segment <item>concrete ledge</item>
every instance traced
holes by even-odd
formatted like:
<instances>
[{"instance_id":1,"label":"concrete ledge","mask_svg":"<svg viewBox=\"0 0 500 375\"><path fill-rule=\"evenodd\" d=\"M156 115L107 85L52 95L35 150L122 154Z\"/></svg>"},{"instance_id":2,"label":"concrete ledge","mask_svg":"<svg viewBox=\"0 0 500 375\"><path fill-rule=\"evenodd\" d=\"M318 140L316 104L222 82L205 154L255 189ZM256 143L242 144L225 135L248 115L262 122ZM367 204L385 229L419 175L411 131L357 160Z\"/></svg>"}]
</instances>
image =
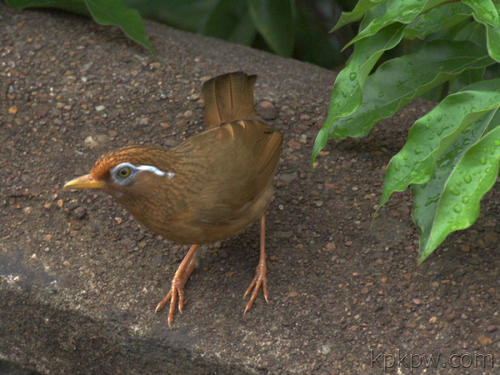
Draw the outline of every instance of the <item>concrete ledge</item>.
<instances>
[{"instance_id":1,"label":"concrete ledge","mask_svg":"<svg viewBox=\"0 0 500 375\"><path fill-rule=\"evenodd\" d=\"M184 374L301 374L380 373L383 365L378 354L389 353L478 352L499 354L498 284L499 272L498 188L487 195L480 220L471 230L455 234L422 267L416 268L417 236L410 218L411 203L403 193L391 199L370 231L371 215L379 197L385 164L402 144L409 124L431 106L419 101L383 123L364 139L329 143L312 174L308 165L314 138L325 116L334 73L316 67L225 42L181 32L148 21L146 26L159 59L155 62L143 49L126 40L118 30L98 26L90 20L55 11L31 10L17 12L0 5L0 288L0 359L46 374ZM259 74L255 99L273 102L269 123L284 133L285 144L276 183L276 195L269 212L267 229L269 305L259 296L250 313L243 317L243 292L252 279L258 255L257 226L233 238L205 247L200 263L186 287L187 304L183 315L176 314L172 330L167 328L165 312L154 315L153 308L166 292L171 278L187 249L158 237L142 227L112 199L102 194L61 192L64 181L87 171L102 152L131 143L171 146L202 130L202 104L199 98L202 80L220 73L239 70ZM443 367L441 373L455 373L456 369Z\"/></svg>"}]
</instances>

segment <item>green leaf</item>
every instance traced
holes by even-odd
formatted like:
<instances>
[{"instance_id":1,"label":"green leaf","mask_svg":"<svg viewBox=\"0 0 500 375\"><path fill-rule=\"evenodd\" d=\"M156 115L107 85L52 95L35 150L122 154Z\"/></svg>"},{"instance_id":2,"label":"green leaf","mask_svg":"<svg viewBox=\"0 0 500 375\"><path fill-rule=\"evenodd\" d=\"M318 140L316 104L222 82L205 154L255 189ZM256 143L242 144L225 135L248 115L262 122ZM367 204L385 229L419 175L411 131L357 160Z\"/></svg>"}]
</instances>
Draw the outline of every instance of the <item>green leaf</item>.
<instances>
[{"instance_id":1,"label":"green leaf","mask_svg":"<svg viewBox=\"0 0 500 375\"><path fill-rule=\"evenodd\" d=\"M6 0L6 4L10 7L18 10L22 10L26 8L52 8L61 9L70 12L75 13L86 16L89 16L90 14L83 0Z\"/></svg>"},{"instance_id":2,"label":"green leaf","mask_svg":"<svg viewBox=\"0 0 500 375\"><path fill-rule=\"evenodd\" d=\"M469 41L473 42L477 45L486 48L486 42L485 29L482 25L475 22L471 22L466 24L454 35L453 40L460 41Z\"/></svg>"},{"instance_id":3,"label":"green leaf","mask_svg":"<svg viewBox=\"0 0 500 375\"><path fill-rule=\"evenodd\" d=\"M432 177L426 184L411 186L414 197L414 209L413 216L420 232L420 241L419 264L423 262L451 232L469 227L478 217L480 199L494 184L498 174L500 154L500 112L497 107L462 131L437 161L435 170ZM486 135L482 134L486 128Z\"/></svg>"},{"instance_id":4,"label":"green leaf","mask_svg":"<svg viewBox=\"0 0 500 375\"><path fill-rule=\"evenodd\" d=\"M93 18L96 22L102 25L111 25L118 26L128 37L146 48L155 56L154 50L153 49L144 33L144 26L141 18L137 10L133 9L127 7L122 0L108 0L104 1L94 0L85 0L85 3Z\"/></svg>"},{"instance_id":5,"label":"green leaf","mask_svg":"<svg viewBox=\"0 0 500 375\"><path fill-rule=\"evenodd\" d=\"M362 40L355 44L353 53L350 58L346 66L337 76L332 91L329 104L329 110L326 120L316 138L312 154L311 165L312 165L319 151L323 148L327 141L330 133L330 129L337 119L352 113L360 106L362 98L362 88L369 73L384 51L388 50L396 46L402 38L404 26L400 24L393 24L382 30L371 38Z\"/></svg>"},{"instance_id":6,"label":"green leaf","mask_svg":"<svg viewBox=\"0 0 500 375\"><path fill-rule=\"evenodd\" d=\"M500 62L500 28L495 27L487 25L487 46L490 57L494 59L498 62Z\"/></svg>"},{"instance_id":7,"label":"green leaf","mask_svg":"<svg viewBox=\"0 0 500 375\"><path fill-rule=\"evenodd\" d=\"M7 5L16 9L23 9L31 7L56 8L87 16L90 15L98 23L104 25L112 25L117 26L124 32L126 36L145 47L155 56L155 54L144 32L144 28L142 20L139 14L136 10L128 8L121 0L58 0L6 0Z\"/></svg>"},{"instance_id":8,"label":"green leaf","mask_svg":"<svg viewBox=\"0 0 500 375\"><path fill-rule=\"evenodd\" d=\"M331 31L332 32L336 30L349 23L357 21L362 18L365 13L371 8L386 0L358 0L354 8L351 12L343 12L337 23Z\"/></svg>"},{"instance_id":9,"label":"green leaf","mask_svg":"<svg viewBox=\"0 0 500 375\"><path fill-rule=\"evenodd\" d=\"M377 71L366 80L362 103L356 111L350 115L340 118L329 126L329 137L335 138L354 137L365 136L376 122L391 115L415 98L430 89L439 85L469 69L476 69L490 65L494 62L488 57L484 50L469 42L437 41L431 41L414 53L390 60L381 65Z\"/></svg>"},{"instance_id":10,"label":"green leaf","mask_svg":"<svg viewBox=\"0 0 500 375\"><path fill-rule=\"evenodd\" d=\"M128 5L136 9L145 17L157 20L161 22L180 29L192 32L199 32L204 27L207 20L214 8L218 4L218 0L146 0L124 0Z\"/></svg>"},{"instance_id":11,"label":"green leaf","mask_svg":"<svg viewBox=\"0 0 500 375\"><path fill-rule=\"evenodd\" d=\"M405 37L409 39L417 38L422 40L430 34L434 33L438 30L445 30L454 26L471 16L473 10L461 3L454 2L452 3L447 3L437 7L433 8L428 11L421 14L412 22L408 24L405 30Z\"/></svg>"},{"instance_id":12,"label":"green leaf","mask_svg":"<svg viewBox=\"0 0 500 375\"><path fill-rule=\"evenodd\" d=\"M293 28L292 11L290 0L248 0L248 4L251 17L255 26L264 39L275 52L282 56L290 56L293 50L294 38Z\"/></svg>"},{"instance_id":13,"label":"green leaf","mask_svg":"<svg viewBox=\"0 0 500 375\"><path fill-rule=\"evenodd\" d=\"M494 3L490 0L462 0L462 3L472 8L474 17L478 22L498 28L500 28L500 18Z\"/></svg>"},{"instance_id":14,"label":"green leaf","mask_svg":"<svg viewBox=\"0 0 500 375\"><path fill-rule=\"evenodd\" d=\"M474 19L479 23L483 24L486 30L487 47L490 57L500 63L500 17L498 13L498 9L500 5L495 6L495 4L489 0L463 0L463 3L470 7L473 11Z\"/></svg>"},{"instance_id":15,"label":"green leaf","mask_svg":"<svg viewBox=\"0 0 500 375\"><path fill-rule=\"evenodd\" d=\"M394 23L398 23L407 24L411 22L420 14L427 4L427 1L421 0L407 0L403 1L399 0L389 0L379 6L380 7L385 6L385 10L381 16L371 19L369 23L359 31L359 33L343 48L345 49L350 45L375 34L385 27Z\"/></svg>"},{"instance_id":16,"label":"green leaf","mask_svg":"<svg viewBox=\"0 0 500 375\"><path fill-rule=\"evenodd\" d=\"M385 203L393 192L405 190L411 184L421 184L426 182L430 179L436 160L464 129L484 114L500 106L500 78L476 83L466 87L463 91L448 96L442 102L426 115L417 120L409 131L408 138L404 146L390 161L386 173L379 208Z\"/></svg>"},{"instance_id":17,"label":"green leaf","mask_svg":"<svg viewBox=\"0 0 500 375\"><path fill-rule=\"evenodd\" d=\"M253 23L249 14L248 8L244 2L235 2L231 0L220 0L216 6L212 10L203 28L200 30L202 34L216 37L241 44L250 45L256 36L257 31Z\"/></svg>"},{"instance_id":18,"label":"green leaf","mask_svg":"<svg viewBox=\"0 0 500 375\"><path fill-rule=\"evenodd\" d=\"M461 90L466 86L484 79L485 72L486 68L479 69L467 70L462 73L451 80L449 86L449 94L454 93Z\"/></svg>"},{"instance_id":19,"label":"green leaf","mask_svg":"<svg viewBox=\"0 0 500 375\"><path fill-rule=\"evenodd\" d=\"M318 17L314 9L310 9L304 2L300 1L295 3L294 21L295 35L294 57L304 61L308 61L320 66L330 69L337 67L345 62L345 57L340 53L341 47L336 35L329 34L326 26L318 22Z\"/></svg>"}]
</instances>

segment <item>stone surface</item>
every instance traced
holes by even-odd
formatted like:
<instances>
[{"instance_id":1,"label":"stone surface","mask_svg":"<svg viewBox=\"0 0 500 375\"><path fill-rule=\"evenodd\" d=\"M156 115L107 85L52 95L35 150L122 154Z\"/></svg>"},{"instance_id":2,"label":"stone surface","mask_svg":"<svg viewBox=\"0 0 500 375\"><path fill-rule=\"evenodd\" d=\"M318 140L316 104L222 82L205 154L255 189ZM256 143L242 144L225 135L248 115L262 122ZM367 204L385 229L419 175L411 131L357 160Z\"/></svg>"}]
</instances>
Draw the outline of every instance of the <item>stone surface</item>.
<instances>
[{"instance_id":1,"label":"stone surface","mask_svg":"<svg viewBox=\"0 0 500 375\"><path fill-rule=\"evenodd\" d=\"M49 374L379 374L396 354L440 353L445 361L453 353L493 354L499 366L499 326L499 192L497 186L484 198L479 221L467 231L455 233L420 267L416 266L418 238L410 217L411 201L408 193L394 195L370 228L387 161L403 144L409 125L431 106L418 101L377 126L367 138L329 142L311 172L308 161L316 133L325 118L334 73L313 66L209 38L184 33L147 21L146 30L158 55L157 61L113 28L102 27L85 18L50 10L13 11L0 4L0 361L0 369L21 368ZM258 256L257 225L228 240L205 246L198 266L185 288L187 303L183 314L176 314L172 329L167 328L165 311L154 315L154 307L168 289L170 280L188 248L160 238L141 226L110 197L93 192L62 192L64 182L89 170L98 155L112 148L134 143L172 146L203 129L201 83L216 74L240 70L258 74L255 101L269 101L276 109L269 122L284 133L284 147L276 183L276 194L267 219L269 305L260 294L250 312L243 317L243 293L253 276ZM423 372L424 367L408 368L408 360L398 363L398 373ZM456 368L441 366L439 373L459 374ZM494 373L491 367L477 368L477 373ZM387 371L396 373L395 363Z\"/></svg>"}]
</instances>

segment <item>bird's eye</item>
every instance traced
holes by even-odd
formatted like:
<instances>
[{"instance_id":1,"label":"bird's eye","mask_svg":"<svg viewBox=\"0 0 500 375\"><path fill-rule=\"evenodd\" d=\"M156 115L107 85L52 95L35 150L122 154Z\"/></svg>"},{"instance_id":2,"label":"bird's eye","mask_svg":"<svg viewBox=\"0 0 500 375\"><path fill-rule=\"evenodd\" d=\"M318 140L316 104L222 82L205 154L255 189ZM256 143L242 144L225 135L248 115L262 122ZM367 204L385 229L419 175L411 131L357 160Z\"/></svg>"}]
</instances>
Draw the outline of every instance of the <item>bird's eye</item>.
<instances>
[{"instance_id":1,"label":"bird's eye","mask_svg":"<svg viewBox=\"0 0 500 375\"><path fill-rule=\"evenodd\" d=\"M118 174L117 175L121 178L126 178L130 175L131 171L130 167L126 166L128 167L124 167L118 170Z\"/></svg>"}]
</instances>

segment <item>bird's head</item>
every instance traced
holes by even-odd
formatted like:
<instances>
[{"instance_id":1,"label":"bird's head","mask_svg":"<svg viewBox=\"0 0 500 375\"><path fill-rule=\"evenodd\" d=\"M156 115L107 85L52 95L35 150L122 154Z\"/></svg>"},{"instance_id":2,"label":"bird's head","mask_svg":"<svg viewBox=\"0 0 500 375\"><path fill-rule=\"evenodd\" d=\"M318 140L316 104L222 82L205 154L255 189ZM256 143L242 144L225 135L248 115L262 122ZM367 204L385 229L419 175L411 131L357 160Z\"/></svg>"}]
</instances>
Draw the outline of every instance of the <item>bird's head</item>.
<instances>
[{"instance_id":1,"label":"bird's head","mask_svg":"<svg viewBox=\"0 0 500 375\"><path fill-rule=\"evenodd\" d=\"M171 179L175 174L168 167L168 157L165 150L160 148L139 146L131 146L108 152L103 155L96 161L89 174L78 177L68 182L64 185L64 189L100 189L119 199L141 195L146 196L154 191L159 182L158 178L164 178Z\"/></svg>"}]
</instances>

